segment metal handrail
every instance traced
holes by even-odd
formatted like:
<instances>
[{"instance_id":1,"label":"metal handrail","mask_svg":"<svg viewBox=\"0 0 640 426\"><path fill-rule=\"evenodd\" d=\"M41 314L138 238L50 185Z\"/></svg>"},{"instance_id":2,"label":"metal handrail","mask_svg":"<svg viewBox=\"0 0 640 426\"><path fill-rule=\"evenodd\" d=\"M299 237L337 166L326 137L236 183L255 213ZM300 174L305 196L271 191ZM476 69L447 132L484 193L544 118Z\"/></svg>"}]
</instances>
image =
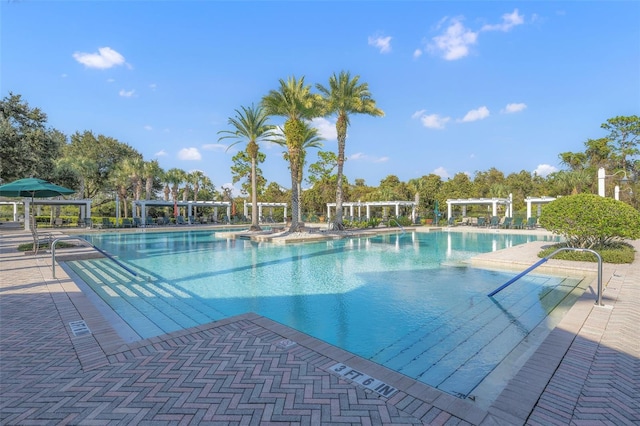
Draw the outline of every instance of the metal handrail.
<instances>
[{"instance_id":1,"label":"metal handrail","mask_svg":"<svg viewBox=\"0 0 640 426\"><path fill-rule=\"evenodd\" d=\"M61 237L56 239L55 239L51 245L52 255L52 266L53 278L56 278L55 269L55 247L58 241L65 240L78 240L84 243L88 244L89 247L93 248L106 257L131 274L137 277L138 274L116 259L112 256L101 249L90 243L86 240L82 238L78 237Z\"/></svg>"},{"instance_id":2,"label":"metal handrail","mask_svg":"<svg viewBox=\"0 0 640 426\"><path fill-rule=\"evenodd\" d=\"M602 258L600 254L591 249L564 247L556 250L548 256L543 258L498 288L487 295L492 297L499 292L534 269L547 261L561 251L567 251L588 252L593 254L598 258L597 285L597 298L596 305L603 306L602 301Z\"/></svg>"},{"instance_id":3,"label":"metal handrail","mask_svg":"<svg viewBox=\"0 0 640 426\"><path fill-rule=\"evenodd\" d=\"M402 235L406 234L406 232L403 226L395 219L391 218L388 222L390 225L392 221L393 221L400 227L402 231Z\"/></svg>"}]
</instances>

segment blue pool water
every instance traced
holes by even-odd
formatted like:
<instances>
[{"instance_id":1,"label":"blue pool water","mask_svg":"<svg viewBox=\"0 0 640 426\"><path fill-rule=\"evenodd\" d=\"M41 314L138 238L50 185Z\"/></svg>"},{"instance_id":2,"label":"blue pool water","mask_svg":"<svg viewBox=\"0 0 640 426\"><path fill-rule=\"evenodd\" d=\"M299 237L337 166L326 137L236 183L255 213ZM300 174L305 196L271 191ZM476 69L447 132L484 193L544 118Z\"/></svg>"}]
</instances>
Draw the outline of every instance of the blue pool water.
<instances>
[{"instance_id":1,"label":"blue pool water","mask_svg":"<svg viewBox=\"0 0 640 426\"><path fill-rule=\"evenodd\" d=\"M455 395L467 396L556 306L574 302L569 295L582 280L573 278L527 275L492 299L485 295L515 274L467 267L462 262L476 255L536 240L542 237L522 234L442 232L396 234L311 243L282 245L216 238L214 231L184 231L186 232L98 234L83 236L89 241L112 254L142 276L137 279L106 259L68 262L72 269L142 337L146 338L248 312L255 312Z\"/></svg>"}]
</instances>

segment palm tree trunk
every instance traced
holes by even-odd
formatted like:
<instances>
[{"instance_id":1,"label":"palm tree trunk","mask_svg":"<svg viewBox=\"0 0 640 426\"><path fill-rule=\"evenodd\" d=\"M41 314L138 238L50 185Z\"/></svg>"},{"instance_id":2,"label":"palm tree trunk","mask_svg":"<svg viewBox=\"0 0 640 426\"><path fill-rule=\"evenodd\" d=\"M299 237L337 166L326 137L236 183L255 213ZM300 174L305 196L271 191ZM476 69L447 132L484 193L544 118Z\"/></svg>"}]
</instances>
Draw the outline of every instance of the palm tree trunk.
<instances>
[{"instance_id":1,"label":"palm tree trunk","mask_svg":"<svg viewBox=\"0 0 640 426\"><path fill-rule=\"evenodd\" d=\"M256 165L256 157L252 155L251 160L251 188L252 216L252 223L250 229L252 231L260 231L261 229L259 225L258 216L257 186Z\"/></svg>"},{"instance_id":2,"label":"palm tree trunk","mask_svg":"<svg viewBox=\"0 0 640 426\"><path fill-rule=\"evenodd\" d=\"M337 185L336 190L336 213L334 221L334 227L338 229L343 229L343 186L342 188L345 149L347 124L345 117L339 115L336 125L338 145L337 170L337 177L336 181Z\"/></svg>"}]
</instances>

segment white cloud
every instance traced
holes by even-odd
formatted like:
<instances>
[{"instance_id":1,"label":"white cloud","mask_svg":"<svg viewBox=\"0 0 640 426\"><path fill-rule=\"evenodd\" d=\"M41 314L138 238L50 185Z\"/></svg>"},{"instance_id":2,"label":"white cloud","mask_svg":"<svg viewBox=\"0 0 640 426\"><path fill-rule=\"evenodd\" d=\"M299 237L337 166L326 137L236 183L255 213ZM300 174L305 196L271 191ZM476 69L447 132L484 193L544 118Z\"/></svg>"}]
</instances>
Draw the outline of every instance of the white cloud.
<instances>
[{"instance_id":1,"label":"white cloud","mask_svg":"<svg viewBox=\"0 0 640 426\"><path fill-rule=\"evenodd\" d=\"M413 54L413 58L416 59L423 55L423 51L420 49L416 49Z\"/></svg>"},{"instance_id":2,"label":"white cloud","mask_svg":"<svg viewBox=\"0 0 640 426\"><path fill-rule=\"evenodd\" d=\"M442 35L433 37L432 42L427 46L430 51L436 54L441 54L447 60L454 60L462 58L469 54L469 47L475 44L477 40L478 34L466 28L458 18L451 18L450 24Z\"/></svg>"},{"instance_id":3,"label":"white cloud","mask_svg":"<svg viewBox=\"0 0 640 426\"><path fill-rule=\"evenodd\" d=\"M135 90L125 91L127 90L122 89L119 91L119 95L122 97L133 97L135 94Z\"/></svg>"},{"instance_id":4,"label":"white cloud","mask_svg":"<svg viewBox=\"0 0 640 426\"><path fill-rule=\"evenodd\" d=\"M558 171L559 170L555 167L547 164L541 164L537 166L537 167L534 171L535 174L539 176L544 178L550 174Z\"/></svg>"},{"instance_id":5,"label":"white cloud","mask_svg":"<svg viewBox=\"0 0 640 426\"><path fill-rule=\"evenodd\" d=\"M216 143L212 143L214 144L206 144L202 145L202 149L208 151L225 151L228 147L228 145Z\"/></svg>"},{"instance_id":6,"label":"white cloud","mask_svg":"<svg viewBox=\"0 0 640 426\"><path fill-rule=\"evenodd\" d=\"M154 155L157 157L161 157L166 156L168 155L166 151L165 150L161 150L159 151Z\"/></svg>"},{"instance_id":7,"label":"white cloud","mask_svg":"<svg viewBox=\"0 0 640 426\"><path fill-rule=\"evenodd\" d=\"M148 131L152 131L153 129L153 127L149 125L145 125L144 128L144 129Z\"/></svg>"},{"instance_id":8,"label":"white cloud","mask_svg":"<svg viewBox=\"0 0 640 426\"><path fill-rule=\"evenodd\" d=\"M391 52L391 41L392 37L389 36L385 37L374 37L370 36L368 39L368 44L375 47L375 48L379 49L380 53L387 53Z\"/></svg>"},{"instance_id":9,"label":"white cloud","mask_svg":"<svg viewBox=\"0 0 640 426\"><path fill-rule=\"evenodd\" d=\"M411 119L419 119L423 125L428 128L437 129L444 129L446 124L446 123L450 121L450 117L443 117L438 114L426 114L426 110L422 109L424 110L419 110L412 114Z\"/></svg>"},{"instance_id":10,"label":"white cloud","mask_svg":"<svg viewBox=\"0 0 640 426\"><path fill-rule=\"evenodd\" d=\"M324 118L314 118L311 122L312 127L318 128L318 135L326 140L337 140L337 131L334 123Z\"/></svg>"},{"instance_id":11,"label":"white cloud","mask_svg":"<svg viewBox=\"0 0 640 426\"><path fill-rule=\"evenodd\" d=\"M192 148L185 148L181 149L178 153L178 158L181 160L194 161L201 160L201 155L198 149L196 148L190 147Z\"/></svg>"},{"instance_id":12,"label":"white cloud","mask_svg":"<svg viewBox=\"0 0 640 426\"><path fill-rule=\"evenodd\" d=\"M483 106L479 108L474 110L469 111L460 121L465 122L471 122L484 119L488 117L490 114L490 112L486 106Z\"/></svg>"},{"instance_id":13,"label":"white cloud","mask_svg":"<svg viewBox=\"0 0 640 426\"><path fill-rule=\"evenodd\" d=\"M511 13L507 13L502 15L502 22L498 24L494 24L492 25L488 24L483 26L481 30L484 31L501 31L506 32L510 31L514 27L520 25L524 23L524 16L519 14L517 8Z\"/></svg>"},{"instance_id":14,"label":"white cloud","mask_svg":"<svg viewBox=\"0 0 640 426\"><path fill-rule=\"evenodd\" d=\"M125 60L124 56L109 47L102 47L98 49L98 53L93 53L75 52L72 57L78 62L84 65L88 68L106 69L125 64Z\"/></svg>"},{"instance_id":15,"label":"white cloud","mask_svg":"<svg viewBox=\"0 0 640 426\"><path fill-rule=\"evenodd\" d=\"M443 167L437 167L432 173L439 176L444 179L447 179L451 177L447 170Z\"/></svg>"},{"instance_id":16,"label":"white cloud","mask_svg":"<svg viewBox=\"0 0 640 426\"><path fill-rule=\"evenodd\" d=\"M378 157L370 156L360 152L359 152L348 156L348 160L357 161L362 161L376 163L380 163L387 162L390 158L385 156L381 157Z\"/></svg>"},{"instance_id":17,"label":"white cloud","mask_svg":"<svg viewBox=\"0 0 640 426\"><path fill-rule=\"evenodd\" d=\"M153 91L155 91L157 88L157 84L153 83L149 85L149 88Z\"/></svg>"},{"instance_id":18,"label":"white cloud","mask_svg":"<svg viewBox=\"0 0 640 426\"><path fill-rule=\"evenodd\" d=\"M527 108L527 105L523 103L511 103L506 105L506 107L501 111L504 113L513 113L520 112Z\"/></svg>"}]
</instances>

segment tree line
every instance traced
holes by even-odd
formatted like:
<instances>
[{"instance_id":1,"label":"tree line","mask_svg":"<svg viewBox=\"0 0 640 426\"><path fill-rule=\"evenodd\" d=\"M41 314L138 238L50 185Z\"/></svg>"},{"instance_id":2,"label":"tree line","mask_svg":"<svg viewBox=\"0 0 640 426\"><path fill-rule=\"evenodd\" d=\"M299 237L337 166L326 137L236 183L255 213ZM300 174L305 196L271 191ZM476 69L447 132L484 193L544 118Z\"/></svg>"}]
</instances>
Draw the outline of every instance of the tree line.
<instances>
[{"instance_id":1,"label":"tree line","mask_svg":"<svg viewBox=\"0 0 640 426\"><path fill-rule=\"evenodd\" d=\"M343 219L342 203L348 201L418 200L418 214L423 217L431 217L437 202L442 207L449 198L503 198L513 193L515 211L524 210L526 196L557 196L597 192L597 168L604 167L607 172L607 196L612 196L614 181L620 188L620 199L638 210L640 159L640 118L636 116L618 116L607 120L600 127L608 132L606 137L584 141L584 152L560 152L558 157L563 169L543 177L524 170L506 175L495 168L475 172L473 176L460 172L447 179L431 173L402 183L396 175L388 175L375 186L368 186L363 179L349 180L344 173L346 132L352 114L382 115L366 84L359 81L359 77L344 71L332 75L327 86L316 84L315 90L301 78L290 77L263 97L258 105L240 107L228 121L229 129L219 131L219 140L232 139L231 146L242 142L246 146L233 157L231 169L233 183L241 182L242 196L234 199L230 188L219 188L201 171L188 172L175 168L163 170L156 160L146 160L133 146L104 135L95 135L91 130L78 131L68 136L48 125L46 114L38 108L33 108L18 94L10 93L0 101L0 184L31 176L42 178L76 190L79 198L92 198L97 209L113 209L113 195L118 194L125 217L131 214L127 210L130 201L142 199L233 201L237 206L247 200L254 204L252 212L257 212L256 202L288 202L291 206L291 231L299 230L303 218L324 215L327 203L335 202L337 206L332 227L341 228ZM283 145L284 157L288 162L291 180L287 185L265 180L259 166L268 160L259 147L264 141ZM338 152L323 151L319 132L310 125L312 118L335 116L338 145ZM306 154L312 148L319 149L317 162L307 165ZM275 115L286 119L281 128L268 123ZM257 214L252 214L252 229L259 229Z\"/></svg>"}]
</instances>

